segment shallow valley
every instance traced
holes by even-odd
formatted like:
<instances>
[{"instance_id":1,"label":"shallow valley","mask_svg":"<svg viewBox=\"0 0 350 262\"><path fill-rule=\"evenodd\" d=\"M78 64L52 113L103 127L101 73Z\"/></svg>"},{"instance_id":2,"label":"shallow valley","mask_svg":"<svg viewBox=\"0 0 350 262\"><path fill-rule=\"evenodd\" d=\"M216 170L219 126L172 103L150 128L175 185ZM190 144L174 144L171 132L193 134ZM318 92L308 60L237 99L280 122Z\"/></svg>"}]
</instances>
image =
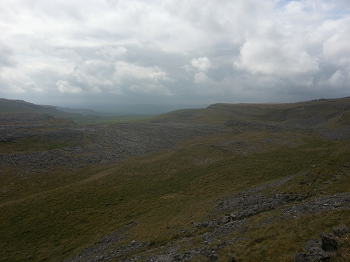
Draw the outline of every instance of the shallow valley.
<instances>
[{"instance_id":1,"label":"shallow valley","mask_svg":"<svg viewBox=\"0 0 350 262\"><path fill-rule=\"evenodd\" d=\"M319 238L320 232L331 232L333 228L344 224L350 227L350 124L350 99L321 100L290 104L241 104L237 105L217 104L204 109L180 110L135 122L92 125L78 125L71 120L44 113L1 113L0 140L0 225L1 231L0 256L4 261L294 261L295 254L303 251L303 244L311 238ZM346 253L340 244L338 251L332 254L334 261L347 261Z\"/></svg>"}]
</instances>

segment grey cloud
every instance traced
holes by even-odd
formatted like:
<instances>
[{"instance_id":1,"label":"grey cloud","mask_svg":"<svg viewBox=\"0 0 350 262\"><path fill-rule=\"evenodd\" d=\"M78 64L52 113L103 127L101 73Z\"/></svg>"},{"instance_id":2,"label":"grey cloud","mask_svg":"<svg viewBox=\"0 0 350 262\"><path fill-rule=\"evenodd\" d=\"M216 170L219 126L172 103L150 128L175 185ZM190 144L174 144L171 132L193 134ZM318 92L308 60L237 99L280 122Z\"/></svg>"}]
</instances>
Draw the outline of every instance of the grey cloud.
<instances>
[{"instance_id":1,"label":"grey cloud","mask_svg":"<svg viewBox=\"0 0 350 262\"><path fill-rule=\"evenodd\" d=\"M66 60L70 61L75 64L81 64L83 61L83 59L78 55L76 51L72 49L69 49L65 48L67 49L62 49L55 51L53 55L63 59L68 59Z\"/></svg>"},{"instance_id":2,"label":"grey cloud","mask_svg":"<svg viewBox=\"0 0 350 262\"><path fill-rule=\"evenodd\" d=\"M16 63L14 56L14 53L11 48L10 48L6 45L0 41L0 71L2 67L13 67L17 64Z\"/></svg>"},{"instance_id":3,"label":"grey cloud","mask_svg":"<svg viewBox=\"0 0 350 262\"><path fill-rule=\"evenodd\" d=\"M103 55L105 59L114 61L115 60L120 57L124 56L127 52L127 50L125 47L121 46L113 47L109 46L105 46L102 50L97 52L97 54L101 54Z\"/></svg>"},{"instance_id":4,"label":"grey cloud","mask_svg":"<svg viewBox=\"0 0 350 262\"><path fill-rule=\"evenodd\" d=\"M348 84L350 80L350 51L349 46L350 4L346 1L319 1L316 6L313 1L259 1L255 0L185 1L172 0L156 1L65 1L54 0L46 2L27 0L0 2L0 28L5 45L0 43L0 93L32 97L76 102L80 99L86 103L90 100L97 104L112 101L119 103L186 103L197 104L221 102L287 102L310 98L340 96L348 95Z\"/></svg>"}]
</instances>

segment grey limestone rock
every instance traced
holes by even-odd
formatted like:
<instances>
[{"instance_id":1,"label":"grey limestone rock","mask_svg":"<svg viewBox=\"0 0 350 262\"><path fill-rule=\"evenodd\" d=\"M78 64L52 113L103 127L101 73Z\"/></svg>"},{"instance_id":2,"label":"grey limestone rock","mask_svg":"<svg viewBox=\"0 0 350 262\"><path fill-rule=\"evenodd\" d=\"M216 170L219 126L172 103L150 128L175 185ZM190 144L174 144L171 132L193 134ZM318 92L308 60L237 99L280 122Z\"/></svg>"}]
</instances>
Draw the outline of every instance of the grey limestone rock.
<instances>
[{"instance_id":1,"label":"grey limestone rock","mask_svg":"<svg viewBox=\"0 0 350 262\"><path fill-rule=\"evenodd\" d=\"M331 252L327 252L323 250L324 249L317 247L313 247L315 248L312 248L306 253L307 261L327 261L332 257L332 253Z\"/></svg>"},{"instance_id":2,"label":"grey limestone rock","mask_svg":"<svg viewBox=\"0 0 350 262\"><path fill-rule=\"evenodd\" d=\"M307 253L297 253L293 261L298 262L329 261L338 247L337 236L341 236L350 232L350 229L344 225L339 226L332 229L333 233L320 233L320 239L311 239L306 242L303 247Z\"/></svg>"},{"instance_id":3,"label":"grey limestone rock","mask_svg":"<svg viewBox=\"0 0 350 262\"><path fill-rule=\"evenodd\" d=\"M307 251L307 252L311 249L315 247L322 248L322 240L320 239L311 239L309 240L305 243L303 247L304 247L305 251Z\"/></svg>"},{"instance_id":4,"label":"grey limestone rock","mask_svg":"<svg viewBox=\"0 0 350 262\"><path fill-rule=\"evenodd\" d=\"M336 250L337 250L338 244L337 240L335 239L335 235L332 233L328 234L324 233L321 233L320 236L322 240L322 249L328 252L332 252Z\"/></svg>"},{"instance_id":5,"label":"grey limestone rock","mask_svg":"<svg viewBox=\"0 0 350 262\"><path fill-rule=\"evenodd\" d=\"M343 235L348 234L350 233L350 228L345 225L341 225L332 229L334 235L338 237L342 237Z\"/></svg>"},{"instance_id":6,"label":"grey limestone rock","mask_svg":"<svg viewBox=\"0 0 350 262\"><path fill-rule=\"evenodd\" d=\"M295 256L294 261L297 262L312 262L329 261L329 260L332 256L332 254L333 253L324 251L322 248L317 247L313 247L306 253L297 253Z\"/></svg>"}]
</instances>

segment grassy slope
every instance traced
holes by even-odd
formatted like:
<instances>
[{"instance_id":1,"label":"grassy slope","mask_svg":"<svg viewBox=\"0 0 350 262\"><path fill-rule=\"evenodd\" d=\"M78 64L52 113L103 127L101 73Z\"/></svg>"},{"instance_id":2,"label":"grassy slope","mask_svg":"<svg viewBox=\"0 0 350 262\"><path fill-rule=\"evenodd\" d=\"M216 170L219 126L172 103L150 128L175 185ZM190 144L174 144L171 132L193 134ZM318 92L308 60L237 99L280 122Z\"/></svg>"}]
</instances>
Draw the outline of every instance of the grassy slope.
<instances>
[{"instance_id":1,"label":"grassy slope","mask_svg":"<svg viewBox=\"0 0 350 262\"><path fill-rule=\"evenodd\" d=\"M139 226L132 230L133 236L125 240L125 244L132 240L153 242L158 246L178 237L181 228L190 226L190 222L210 219L210 212L214 206L214 199L230 195L240 190L301 172L306 172L309 176L297 178L279 189L288 192L299 191L312 192L316 195L329 195L350 190L349 176L350 168L348 146L344 141L331 141L294 131L282 134L295 142L292 146L264 142L268 138L275 138L276 134L265 132L248 132L241 134L230 133L197 138L190 141L184 141L176 149L128 159L118 166L88 167L74 174L61 170L54 171L49 174L35 174L25 177L15 176L9 171L0 176L1 191L6 189L10 197L0 201L0 253L1 261L61 261L77 254L81 249L94 243L98 238L119 228L131 221L140 221ZM229 238L246 237L244 241L229 246L219 252L233 254L242 261L292 261L293 256L310 237L318 237L318 232L327 231L332 227L341 223L350 224L350 211L336 211L286 221L276 215L276 224L257 227L257 224L267 219L268 214L262 213L251 219L245 231L234 232ZM224 122L238 112L223 114L224 108L219 104L220 109L212 109L208 114L203 110L195 110L195 114L181 118ZM250 151L243 147L236 151L230 152L218 146L217 142L237 139L248 141L257 149ZM250 119L275 117L274 105L265 105L269 113L246 113L244 120L250 114ZM312 186L298 184L303 178L312 181ZM178 111L171 113L179 118Z\"/></svg>"},{"instance_id":2,"label":"grassy slope","mask_svg":"<svg viewBox=\"0 0 350 262\"><path fill-rule=\"evenodd\" d=\"M297 148L283 148L261 153L256 153L246 156L231 154L215 148L205 139L197 139L197 142L189 142L177 150L166 153L161 153L135 158L115 167L111 167L105 171L94 171L90 168L88 177L83 170L74 176L83 180L76 182L60 181L58 175L49 177L57 182L54 189L1 207L1 219L2 237L0 242L3 247L1 257L6 261L23 261L30 257L36 260L59 261L67 256L70 251L76 252L83 247L96 241L98 237L113 231L127 222L138 220L140 224L133 238L140 240L162 242L176 235L184 225L189 226L191 221L199 221L205 218L206 213L213 208L213 203L208 201L233 193L238 190L310 169L313 164L318 164L316 179L312 187L306 187L310 191L316 189L342 166L349 153L343 153L343 145L326 141L309 139ZM305 231L290 232L292 228L304 227L305 219L301 219L281 228L282 232L276 233L276 224L271 229L258 229L261 231L270 230L287 246L282 250L293 251L301 246L301 242L310 237L310 233L315 234L332 225L333 220L322 215L313 222L312 228ZM325 190L328 194L350 190L349 183L343 178ZM36 182L41 184L43 177L31 177L27 183L34 187ZM192 159L202 160L213 159L217 161L210 164L200 164ZM249 251L250 256L261 256L261 251L253 249ZM272 246L277 243L262 231L267 239L267 243ZM339 215L344 223L349 211ZM245 258L248 254L239 248L242 254L237 254ZM286 242L285 235L296 242ZM260 234L252 232L253 238ZM321 224L314 225L319 219ZM9 190L15 190L15 184ZM237 249L231 246L235 254ZM24 182L18 180L14 183ZM323 224L324 219L327 223Z\"/></svg>"}]
</instances>

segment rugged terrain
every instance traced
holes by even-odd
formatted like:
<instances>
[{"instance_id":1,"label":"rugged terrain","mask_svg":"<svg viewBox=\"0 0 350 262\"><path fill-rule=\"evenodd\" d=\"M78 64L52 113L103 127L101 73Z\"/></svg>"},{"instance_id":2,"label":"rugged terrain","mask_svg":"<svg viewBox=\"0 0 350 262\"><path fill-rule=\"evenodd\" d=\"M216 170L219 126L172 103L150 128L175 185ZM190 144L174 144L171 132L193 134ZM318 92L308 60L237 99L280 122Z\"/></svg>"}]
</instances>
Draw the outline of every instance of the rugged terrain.
<instances>
[{"instance_id":1,"label":"rugged terrain","mask_svg":"<svg viewBox=\"0 0 350 262\"><path fill-rule=\"evenodd\" d=\"M290 104L216 104L204 109L180 110L135 122L86 125L74 123L68 115L53 114L38 107L29 103L20 102L21 108L7 100L4 107L0 102L0 253L1 261L260 261L294 261L294 255L303 251L303 245L311 238L318 238L319 232L331 232L332 228L345 224L350 227L350 97L341 99L319 100ZM343 243L337 251L332 253L332 261L348 261L346 236L338 242Z\"/></svg>"}]
</instances>

